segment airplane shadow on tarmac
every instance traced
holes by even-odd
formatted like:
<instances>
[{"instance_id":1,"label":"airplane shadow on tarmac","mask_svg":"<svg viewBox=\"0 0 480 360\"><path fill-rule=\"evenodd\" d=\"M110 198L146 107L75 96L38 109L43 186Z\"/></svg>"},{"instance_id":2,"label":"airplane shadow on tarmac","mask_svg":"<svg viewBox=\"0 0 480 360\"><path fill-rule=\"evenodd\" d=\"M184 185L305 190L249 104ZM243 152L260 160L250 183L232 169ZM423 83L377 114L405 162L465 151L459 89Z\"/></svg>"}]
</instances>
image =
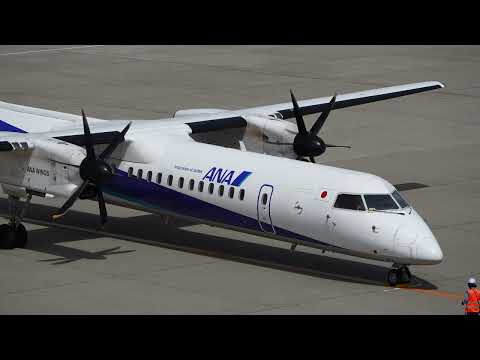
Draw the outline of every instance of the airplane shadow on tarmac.
<instances>
[{"instance_id":1,"label":"airplane shadow on tarmac","mask_svg":"<svg viewBox=\"0 0 480 360\"><path fill-rule=\"evenodd\" d=\"M195 224L178 219L165 226L158 215L145 215L127 218L122 218L110 216L105 228L98 233L99 215L70 210L67 215L53 223L50 219L56 208L43 205L31 204L23 221L52 227L29 231L29 240L26 249L57 256L51 259L41 260L56 265L60 265L83 259L92 259L105 260L111 255L134 252L136 250L120 250L120 246L95 252L90 252L61 245L62 242L80 241L104 236L166 248L218 258L327 279L381 286L387 286L386 277L389 267L304 252L297 250L293 253L286 249L245 241L198 233L179 228ZM438 287L413 275L409 288L428 289L436 289ZM7 199L0 199L0 208L6 209L8 205ZM62 226L74 226L84 230L76 230L62 228Z\"/></svg>"}]
</instances>

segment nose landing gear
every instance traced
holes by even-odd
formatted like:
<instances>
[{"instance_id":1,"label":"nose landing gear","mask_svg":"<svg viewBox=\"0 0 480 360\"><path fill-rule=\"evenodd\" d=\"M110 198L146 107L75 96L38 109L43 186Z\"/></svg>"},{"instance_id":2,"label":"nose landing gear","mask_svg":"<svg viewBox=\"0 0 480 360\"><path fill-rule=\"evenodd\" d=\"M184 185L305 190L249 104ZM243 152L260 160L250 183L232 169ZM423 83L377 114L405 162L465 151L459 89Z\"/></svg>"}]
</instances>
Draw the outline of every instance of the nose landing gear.
<instances>
[{"instance_id":1,"label":"nose landing gear","mask_svg":"<svg viewBox=\"0 0 480 360\"><path fill-rule=\"evenodd\" d=\"M29 194L25 203L21 203L18 197L8 195L10 219L9 224L4 224L0 225L0 248L3 249L24 248L27 242L27 231L21 221L33 195Z\"/></svg>"},{"instance_id":2,"label":"nose landing gear","mask_svg":"<svg viewBox=\"0 0 480 360\"><path fill-rule=\"evenodd\" d=\"M396 286L397 284L402 283L400 284L410 283L411 279L411 273L407 266L403 265L397 266L395 263L394 266L388 273L387 278L388 283L392 286Z\"/></svg>"}]
</instances>

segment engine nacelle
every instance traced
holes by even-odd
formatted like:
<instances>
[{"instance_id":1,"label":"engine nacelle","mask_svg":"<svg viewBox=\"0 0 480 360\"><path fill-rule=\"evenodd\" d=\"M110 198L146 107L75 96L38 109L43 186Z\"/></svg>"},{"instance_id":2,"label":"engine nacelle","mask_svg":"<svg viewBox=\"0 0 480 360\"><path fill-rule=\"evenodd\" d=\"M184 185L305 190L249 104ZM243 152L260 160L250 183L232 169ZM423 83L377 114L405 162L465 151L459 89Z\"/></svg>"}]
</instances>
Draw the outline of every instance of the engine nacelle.
<instances>
[{"instance_id":1,"label":"engine nacelle","mask_svg":"<svg viewBox=\"0 0 480 360\"><path fill-rule=\"evenodd\" d=\"M278 117L258 116L246 116L245 118L248 124L247 131L244 141L246 148L256 152L261 152L270 155L295 159L296 155L293 150L293 145L283 145L286 144L292 144L297 132L297 126L289 121L282 120Z\"/></svg>"},{"instance_id":2,"label":"engine nacelle","mask_svg":"<svg viewBox=\"0 0 480 360\"><path fill-rule=\"evenodd\" d=\"M42 139L35 139L34 143L35 145L35 149L32 156L39 157L43 157L54 162L59 162L65 164L69 164L79 166L82 161L86 156L86 152L84 148L79 146L68 143L61 140L56 139L52 138L46 138Z\"/></svg>"},{"instance_id":3,"label":"engine nacelle","mask_svg":"<svg viewBox=\"0 0 480 360\"><path fill-rule=\"evenodd\" d=\"M16 168L15 175L10 181L38 193L67 197L73 192L82 181L80 177L78 167L86 156L86 152L84 148L57 139L44 137L32 140L34 144L34 149L30 155L15 164Z\"/></svg>"}]
</instances>

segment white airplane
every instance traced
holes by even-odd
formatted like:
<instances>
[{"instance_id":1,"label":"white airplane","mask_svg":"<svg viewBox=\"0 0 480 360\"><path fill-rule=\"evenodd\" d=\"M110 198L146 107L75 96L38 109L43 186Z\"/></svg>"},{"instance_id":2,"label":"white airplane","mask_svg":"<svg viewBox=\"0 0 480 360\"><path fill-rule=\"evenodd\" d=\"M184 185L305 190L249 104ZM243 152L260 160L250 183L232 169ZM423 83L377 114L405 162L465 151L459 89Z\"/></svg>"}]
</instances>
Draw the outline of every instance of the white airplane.
<instances>
[{"instance_id":1,"label":"white airplane","mask_svg":"<svg viewBox=\"0 0 480 360\"><path fill-rule=\"evenodd\" d=\"M173 118L160 120L108 121L81 116L0 102L0 183L9 200L9 223L0 226L0 247L6 249L26 247L27 233L21 222L32 196L69 198L53 217L63 216L78 198L98 200L102 227L108 218L105 202L163 215L179 217L289 242L293 253L297 244L354 256L394 263L386 278L391 285L411 281L409 265L428 265L441 263L443 257L442 250L427 224L390 183L376 175L312 163L329 147L318 134L331 110L442 88L444 84L434 81L383 88L297 102L292 92L292 102L238 110L200 109L178 111ZM270 154L250 152L242 140L238 149L194 141L195 136L216 135L215 131L246 130L270 146ZM307 131L302 115L321 113L313 128ZM295 118L298 126L283 119Z\"/></svg>"}]
</instances>

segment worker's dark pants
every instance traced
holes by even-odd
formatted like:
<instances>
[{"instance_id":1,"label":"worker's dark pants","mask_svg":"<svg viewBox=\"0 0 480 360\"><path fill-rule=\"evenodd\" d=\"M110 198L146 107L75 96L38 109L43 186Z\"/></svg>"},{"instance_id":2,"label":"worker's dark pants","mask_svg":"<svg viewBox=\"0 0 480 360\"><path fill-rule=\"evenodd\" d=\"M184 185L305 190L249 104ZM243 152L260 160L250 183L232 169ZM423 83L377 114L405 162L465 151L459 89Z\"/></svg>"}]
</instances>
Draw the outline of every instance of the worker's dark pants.
<instances>
[{"instance_id":1,"label":"worker's dark pants","mask_svg":"<svg viewBox=\"0 0 480 360\"><path fill-rule=\"evenodd\" d=\"M480 314L477 312L468 312L464 314L468 315L472 315L477 316Z\"/></svg>"}]
</instances>

